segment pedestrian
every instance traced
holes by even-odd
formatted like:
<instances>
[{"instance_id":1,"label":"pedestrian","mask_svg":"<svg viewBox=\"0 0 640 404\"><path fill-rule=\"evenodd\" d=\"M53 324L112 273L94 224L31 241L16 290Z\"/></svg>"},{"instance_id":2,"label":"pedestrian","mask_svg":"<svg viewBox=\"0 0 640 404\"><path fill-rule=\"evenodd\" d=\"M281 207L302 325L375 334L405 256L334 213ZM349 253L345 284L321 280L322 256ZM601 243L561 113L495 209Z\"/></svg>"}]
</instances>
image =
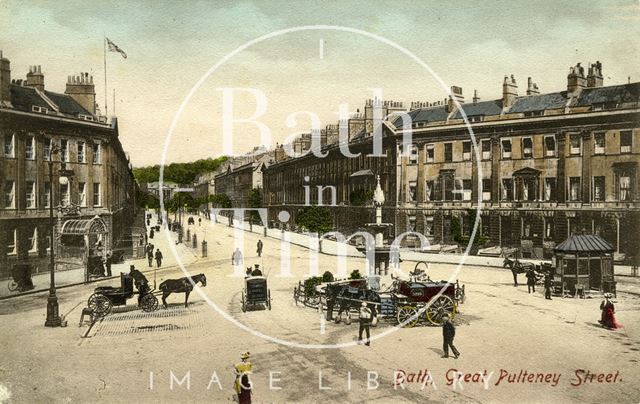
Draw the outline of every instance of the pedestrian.
<instances>
[{"instance_id":1,"label":"pedestrian","mask_svg":"<svg viewBox=\"0 0 640 404\"><path fill-rule=\"evenodd\" d=\"M250 356L250 352L246 352L240 355L242 361L234 365L235 376L234 389L238 397L238 404L251 404L252 384L249 375L252 374L252 364L249 360Z\"/></svg>"},{"instance_id":2,"label":"pedestrian","mask_svg":"<svg viewBox=\"0 0 640 404\"><path fill-rule=\"evenodd\" d=\"M134 265L130 265L130 275L133 279L137 289L138 289L138 305L140 305L143 296L147 294L149 290L147 278L140 271L136 269Z\"/></svg>"},{"instance_id":3,"label":"pedestrian","mask_svg":"<svg viewBox=\"0 0 640 404\"><path fill-rule=\"evenodd\" d=\"M533 268L529 268L526 273L528 292L528 293L535 292L536 275L534 270Z\"/></svg>"},{"instance_id":4,"label":"pedestrian","mask_svg":"<svg viewBox=\"0 0 640 404\"><path fill-rule=\"evenodd\" d=\"M149 267L153 267L153 259L154 257L153 250L149 250L147 251L147 255L148 263Z\"/></svg>"},{"instance_id":5,"label":"pedestrian","mask_svg":"<svg viewBox=\"0 0 640 404\"><path fill-rule=\"evenodd\" d=\"M258 257L261 257L261 255L263 247L263 243L261 239L257 241L257 251Z\"/></svg>"},{"instance_id":6,"label":"pedestrian","mask_svg":"<svg viewBox=\"0 0 640 404\"><path fill-rule=\"evenodd\" d=\"M198 219L199 226L201 226L202 219L200 216Z\"/></svg>"},{"instance_id":7,"label":"pedestrian","mask_svg":"<svg viewBox=\"0 0 640 404\"><path fill-rule=\"evenodd\" d=\"M242 253L239 248L236 248L232 255L232 265L238 266L243 264L243 257Z\"/></svg>"},{"instance_id":8,"label":"pedestrian","mask_svg":"<svg viewBox=\"0 0 640 404\"><path fill-rule=\"evenodd\" d=\"M518 286L517 275L518 273L514 266L513 268L512 266L511 270L513 277L514 283L514 287L516 287Z\"/></svg>"},{"instance_id":9,"label":"pedestrian","mask_svg":"<svg viewBox=\"0 0 640 404\"><path fill-rule=\"evenodd\" d=\"M149 239L153 239L154 237L154 230L152 227L149 234Z\"/></svg>"},{"instance_id":10,"label":"pedestrian","mask_svg":"<svg viewBox=\"0 0 640 404\"><path fill-rule=\"evenodd\" d=\"M449 346L451 349L453 354L456 359L460 356L460 353L453 344L454 339L455 335L455 328L454 324L450 320L449 315L445 313L442 317L443 321L443 349L444 353L442 358L449 358Z\"/></svg>"},{"instance_id":11,"label":"pedestrian","mask_svg":"<svg viewBox=\"0 0 640 404\"><path fill-rule=\"evenodd\" d=\"M552 284L551 273L546 271L544 280L545 294L545 299L550 300L552 300L551 296L552 290Z\"/></svg>"},{"instance_id":12,"label":"pedestrian","mask_svg":"<svg viewBox=\"0 0 640 404\"><path fill-rule=\"evenodd\" d=\"M364 330L366 333L366 339L364 345L370 346L370 327L372 316L372 310L368 307L366 302L362 302L361 307L359 313L359 337L358 344L362 344L362 336Z\"/></svg>"},{"instance_id":13,"label":"pedestrian","mask_svg":"<svg viewBox=\"0 0 640 404\"><path fill-rule=\"evenodd\" d=\"M147 226L150 226L150 220L148 217L147 222Z\"/></svg>"},{"instance_id":14,"label":"pedestrian","mask_svg":"<svg viewBox=\"0 0 640 404\"><path fill-rule=\"evenodd\" d=\"M162 263L163 256L160 250L158 249L156 249L155 256L156 263L158 268L161 267Z\"/></svg>"},{"instance_id":15,"label":"pedestrian","mask_svg":"<svg viewBox=\"0 0 640 404\"><path fill-rule=\"evenodd\" d=\"M110 252L108 252L105 258L105 261L104 261L106 269L106 275L107 277L111 277L112 275L112 268L111 270L112 262L112 253Z\"/></svg>"},{"instance_id":16,"label":"pedestrian","mask_svg":"<svg viewBox=\"0 0 640 404\"><path fill-rule=\"evenodd\" d=\"M598 321L602 326L611 329L617 329L623 326L617 322L615 316L615 308L614 304L610 299L614 296L610 293L605 293L604 298L605 300L601 302L600 306L601 314L601 320Z\"/></svg>"}]
</instances>

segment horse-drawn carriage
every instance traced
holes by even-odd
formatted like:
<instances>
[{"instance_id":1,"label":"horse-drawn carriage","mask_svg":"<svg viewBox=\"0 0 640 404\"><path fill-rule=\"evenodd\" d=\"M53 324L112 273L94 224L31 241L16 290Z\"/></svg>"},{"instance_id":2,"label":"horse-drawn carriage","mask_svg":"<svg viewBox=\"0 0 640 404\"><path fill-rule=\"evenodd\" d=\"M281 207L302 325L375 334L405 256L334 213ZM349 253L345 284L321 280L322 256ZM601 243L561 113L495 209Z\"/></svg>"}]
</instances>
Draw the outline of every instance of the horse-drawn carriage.
<instances>
[{"instance_id":1,"label":"horse-drawn carriage","mask_svg":"<svg viewBox=\"0 0 640 404\"><path fill-rule=\"evenodd\" d=\"M101 286L94 289L94 293L88 298L88 307L93 311L93 315L97 318L103 317L110 313L113 306L122 306L126 305L127 300L131 298L135 295L142 293L134 291L133 278L127 274L121 273L120 277L121 281L120 287L106 286ZM139 304L143 311L148 312L155 311L158 307L158 300L151 289L142 295L139 300Z\"/></svg>"},{"instance_id":2,"label":"horse-drawn carriage","mask_svg":"<svg viewBox=\"0 0 640 404\"><path fill-rule=\"evenodd\" d=\"M310 307L326 310L326 317L328 321L333 319L335 309L338 308L337 321L341 318L342 314L358 310L363 302L367 303L374 313L380 317L393 319L400 325L406 327L412 327L419 323L421 310L425 312L425 317L428 322L435 325L442 325L442 317L446 312L452 319L457 311L457 305L463 303L465 291L463 286L445 281L435 282L425 277L414 276L420 273L415 270L409 280L394 278L391 286L380 291L370 289L366 279L355 279L326 282L319 285L311 292L300 283L294 290L294 301Z\"/></svg>"},{"instance_id":3,"label":"horse-drawn carriage","mask_svg":"<svg viewBox=\"0 0 640 404\"><path fill-rule=\"evenodd\" d=\"M520 261L517 256L513 260L508 256L504 258L503 264L503 268L508 268L515 274L521 274L526 273L530 270L533 270L535 274L535 283L539 285L543 284L545 275L548 272L553 272L553 267L549 264L536 265L533 263Z\"/></svg>"},{"instance_id":4,"label":"horse-drawn carriage","mask_svg":"<svg viewBox=\"0 0 640 404\"><path fill-rule=\"evenodd\" d=\"M241 297L242 311L246 312L249 307L254 305L263 304L271 311L271 304L270 289L268 289L266 276L249 276L245 278L245 282Z\"/></svg>"}]
</instances>

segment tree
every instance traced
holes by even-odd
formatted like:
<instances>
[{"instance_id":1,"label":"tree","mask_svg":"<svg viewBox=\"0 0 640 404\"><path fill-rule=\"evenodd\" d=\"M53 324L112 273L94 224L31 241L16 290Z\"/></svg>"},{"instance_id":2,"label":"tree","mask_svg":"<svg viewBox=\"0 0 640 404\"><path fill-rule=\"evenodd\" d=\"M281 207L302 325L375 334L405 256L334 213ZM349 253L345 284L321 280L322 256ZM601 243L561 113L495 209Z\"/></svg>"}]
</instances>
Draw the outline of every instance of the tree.
<instances>
[{"instance_id":1,"label":"tree","mask_svg":"<svg viewBox=\"0 0 640 404\"><path fill-rule=\"evenodd\" d=\"M223 162L227 160L226 156L215 159L202 159L187 163L172 163L164 166L164 175L163 180L169 182L174 182L180 184L191 184L200 173L211 172L217 170ZM134 178L140 183L147 183L159 181L160 165L133 168Z\"/></svg>"},{"instance_id":2,"label":"tree","mask_svg":"<svg viewBox=\"0 0 640 404\"><path fill-rule=\"evenodd\" d=\"M263 207L263 197L262 188L256 187L251 190L248 196L248 207L255 209ZM260 222L260 216L258 211L251 210L249 213L249 219L253 222L255 221Z\"/></svg>"},{"instance_id":3,"label":"tree","mask_svg":"<svg viewBox=\"0 0 640 404\"><path fill-rule=\"evenodd\" d=\"M373 199L373 191L359 188L350 193L349 198L350 204L354 206L363 206L369 204Z\"/></svg>"},{"instance_id":4,"label":"tree","mask_svg":"<svg viewBox=\"0 0 640 404\"><path fill-rule=\"evenodd\" d=\"M296 219L296 224L306 231L310 232L323 234L333 230L333 222L330 211L325 207L315 205L306 207L299 213Z\"/></svg>"}]
</instances>

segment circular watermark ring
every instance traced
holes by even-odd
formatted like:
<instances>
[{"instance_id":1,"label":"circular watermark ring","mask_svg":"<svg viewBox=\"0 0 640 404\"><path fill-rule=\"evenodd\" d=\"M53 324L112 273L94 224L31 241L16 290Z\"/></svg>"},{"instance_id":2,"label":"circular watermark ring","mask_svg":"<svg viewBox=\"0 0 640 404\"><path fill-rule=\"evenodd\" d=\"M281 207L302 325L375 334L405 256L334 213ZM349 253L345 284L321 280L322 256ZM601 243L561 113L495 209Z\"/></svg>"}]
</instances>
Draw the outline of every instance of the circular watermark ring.
<instances>
[{"instance_id":1,"label":"circular watermark ring","mask_svg":"<svg viewBox=\"0 0 640 404\"><path fill-rule=\"evenodd\" d=\"M446 93L451 95L450 89L442 79L432 70L430 66L412 52L393 41L376 34L356 28L333 25L308 25L287 28L269 33L247 42L226 55L209 69L192 87L180 105L172 121L165 139L159 175L159 187L162 188L164 177L164 168L171 139L180 118L185 108L193 96L207 79L224 64L241 52L261 42L278 36L305 31L338 31L352 33L370 38L392 47L400 52L427 70ZM251 333L256 336L278 344L296 348L317 349L339 349L358 345L357 341L332 344L306 344L274 337L253 329L240 322L216 305L198 286L194 285L197 293L215 310L227 320L231 322L241 329ZM480 216L483 205L482 192L478 192L476 216L473 228L470 235L470 240L458 264L447 282L451 283L455 281L472 247L480 221ZM482 178L482 170L479 151L475 136L466 114L458 101L453 97L451 98L460 113L470 135L478 170L478 178ZM397 331L407 323L423 315L431 303L443 294L445 289L443 287L430 301L427 305L419 309L415 315L397 326L391 327L376 335L372 335L370 340L376 340ZM191 275L185 267L171 238L169 232L165 232L171 251L174 255L182 271L187 276ZM165 212L164 195L160 192L160 206L161 212Z\"/></svg>"}]
</instances>

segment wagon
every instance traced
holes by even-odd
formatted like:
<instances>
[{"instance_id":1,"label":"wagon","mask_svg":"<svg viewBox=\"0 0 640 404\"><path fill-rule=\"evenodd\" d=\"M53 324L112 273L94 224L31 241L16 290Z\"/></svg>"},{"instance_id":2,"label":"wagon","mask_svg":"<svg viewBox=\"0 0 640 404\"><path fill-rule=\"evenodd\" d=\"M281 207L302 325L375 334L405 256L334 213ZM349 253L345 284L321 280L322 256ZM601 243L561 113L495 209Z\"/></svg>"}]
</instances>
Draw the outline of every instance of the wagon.
<instances>
[{"instance_id":1,"label":"wagon","mask_svg":"<svg viewBox=\"0 0 640 404\"><path fill-rule=\"evenodd\" d=\"M88 298L88 306L93 312L95 317L100 318L105 316L111 312L113 306L122 306L126 305L126 301L141 292L134 292L133 278L127 274L121 273L120 277L121 283L120 287L106 286L96 287L93 294ZM140 300L140 306L144 312L148 312L155 311L158 307L158 300L151 290L145 292Z\"/></svg>"},{"instance_id":2,"label":"wagon","mask_svg":"<svg viewBox=\"0 0 640 404\"><path fill-rule=\"evenodd\" d=\"M267 285L267 279L262 276L251 276L245 278L245 283L241 298L242 311L246 312L249 306L264 304L271 311L271 303L270 290Z\"/></svg>"}]
</instances>

